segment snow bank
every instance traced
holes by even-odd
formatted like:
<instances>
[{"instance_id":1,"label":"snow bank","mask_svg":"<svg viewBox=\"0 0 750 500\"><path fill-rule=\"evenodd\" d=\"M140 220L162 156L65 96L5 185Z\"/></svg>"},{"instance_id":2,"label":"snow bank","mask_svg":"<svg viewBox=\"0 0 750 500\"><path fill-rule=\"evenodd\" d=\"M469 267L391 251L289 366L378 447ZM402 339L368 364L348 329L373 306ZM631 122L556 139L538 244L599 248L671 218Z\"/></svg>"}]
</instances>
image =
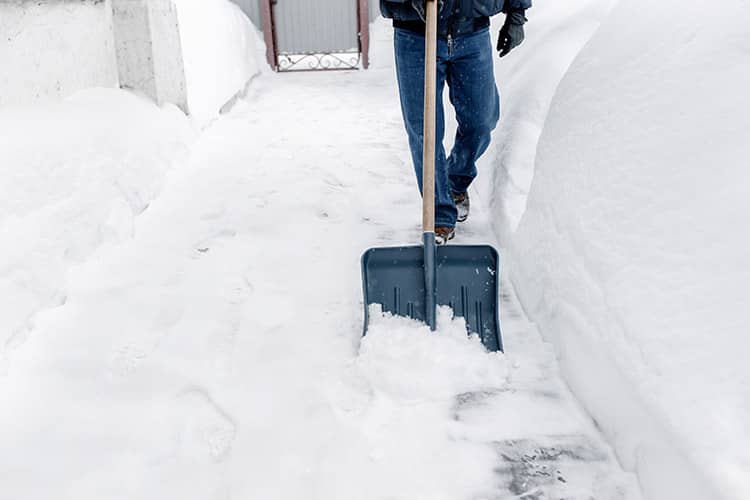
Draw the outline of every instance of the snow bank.
<instances>
[{"instance_id":1,"label":"snow bank","mask_svg":"<svg viewBox=\"0 0 750 500\"><path fill-rule=\"evenodd\" d=\"M492 184L493 195L489 197L495 220L495 229L501 242L506 243L517 226L524 211L533 176L536 148L556 88L572 61L611 9L615 0L571 0L564 2L542 2L527 13L530 20L526 26L526 39L521 47L495 63L496 78L502 98L502 119L494 135L492 150L486 156L496 158L492 170L494 177ZM503 22L503 16L498 16L494 21Z\"/></svg>"},{"instance_id":2,"label":"snow bank","mask_svg":"<svg viewBox=\"0 0 750 500\"><path fill-rule=\"evenodd\" d=\"M84 260L103 244L121 241L133 235L133 216L143 211L160 191L166 172L186 150L186 143L191 133L187 120L175 107L161 109L122 90L86 90L66 100L44 103L31 107L4 107L0 116L0 276L0 296L4 297L0 311L0 374L7 369L4 361L10 351L24 340L28 331L33 327L35 314L43 309L64 303L66 299L66 272L71 266Z\"/></svg>"},{"instance_id":3,"label":"snow bank","mask_svg":"<svg viewBox=\"0 0 750 500\"><path fill-rule=\"evenodd\" d=\"M174 0L178 10L180 33L187 84L188 104L191 113L200 123L214 118L224 106L245 90L250 80L261 71L263 43L256 29L238 6L226 0Z\"/></svg>"},{"instance_id":4,"label":"snow bank","mask_svg":"<svg viewBox=\"0 0 750 500\"><path fill-rule=\"evenodd\" d=\"M556 347L569 383L613 443L624 466L637 471L647 498L693 500L750 497L750 374L744 292L750 277L750 237L746 228L750 204L749 136L750 82L750 12L745 1L731 0L711 10L702 4L669 0L647 6L620 2L570 68L557 91L539 146L528 208L511 242L511 275L526 310ZM520 173L528 176L531 144L522 141ZM528 132L520 119L516 129L530 138L539 121L531 118ZM516 187L507 178L500 197ZM510 149L500 164L515 163ZM519 51L519 69L525 63ZM516 217L507 209L506 220Z\"/></svg>"}]
</instances>

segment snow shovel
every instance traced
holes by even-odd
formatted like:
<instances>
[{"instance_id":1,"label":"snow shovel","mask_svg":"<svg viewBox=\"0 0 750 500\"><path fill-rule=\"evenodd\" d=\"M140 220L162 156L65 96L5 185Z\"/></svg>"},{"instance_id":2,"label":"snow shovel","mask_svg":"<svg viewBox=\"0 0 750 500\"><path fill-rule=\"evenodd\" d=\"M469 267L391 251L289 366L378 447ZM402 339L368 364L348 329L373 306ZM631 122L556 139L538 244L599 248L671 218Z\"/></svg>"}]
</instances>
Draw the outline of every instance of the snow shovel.
<instances>
[{"instance_id":1,"label":"snow shovel","mask_svg":"<svg viewBox=\"0 0 750 500\"><path fill-rule=\"evenodd\" d=\"M423 245L368 249L361 258L365 311L364 332L366 336L369 319L369 305L380 304L383 311L425 322L435 331L437 304L451 306L455 315L464 318L469 332L479 335L486 348L491 351L503 351L498 316L499 255L493 247L485 245L466 246L452 245L436 245L434 230L435 206L435 161L437 26L437 0L427 0L426 5L425 73L423 176Z\"/></svg>"}]
</instances>

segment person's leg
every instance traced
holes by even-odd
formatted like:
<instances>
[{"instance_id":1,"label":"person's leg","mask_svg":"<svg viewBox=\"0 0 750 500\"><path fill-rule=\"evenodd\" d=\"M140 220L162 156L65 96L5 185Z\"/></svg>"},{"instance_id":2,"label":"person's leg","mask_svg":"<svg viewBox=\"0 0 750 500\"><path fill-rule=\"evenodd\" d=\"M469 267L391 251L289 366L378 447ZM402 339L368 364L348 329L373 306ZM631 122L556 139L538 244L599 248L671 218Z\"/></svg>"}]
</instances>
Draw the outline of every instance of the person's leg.
<instances>
[{"instance_id":1,"label":"person's leg","mask_svg":"<svg viewBox=\"0 0 750 500\"><path fill-rule=\"evenodd\" d=\"M454 146L447 161L451 190L456 193L465 193L477 174L476 162L486 150L491 140L491 133L497 124L500 114L500 102L494 76L493 63L493 50L488 29L455 40L447 77L450 99L455 109L458 125Z\"/></svg>"},{"instance_id":2,"label":"person's leg","mask_svg":"<svg viewBox=\"0 0 750 500\"><path fill-rule=\"evenodd\" d=\"M425 40L423 36L406 30L395 29L394 41L396 66L402 112L410 147L420 193L422 192L423 128L424 124L424 58ZM438 40L436 123L436 161L435 226L440 227L454 227L456 222L456 210L450 194L451 187L446 156L443 144L444 130L444 113L442 97L446 76L444 59L447 54L447 48L444 41Z\"/></svg>"}]
</instances>

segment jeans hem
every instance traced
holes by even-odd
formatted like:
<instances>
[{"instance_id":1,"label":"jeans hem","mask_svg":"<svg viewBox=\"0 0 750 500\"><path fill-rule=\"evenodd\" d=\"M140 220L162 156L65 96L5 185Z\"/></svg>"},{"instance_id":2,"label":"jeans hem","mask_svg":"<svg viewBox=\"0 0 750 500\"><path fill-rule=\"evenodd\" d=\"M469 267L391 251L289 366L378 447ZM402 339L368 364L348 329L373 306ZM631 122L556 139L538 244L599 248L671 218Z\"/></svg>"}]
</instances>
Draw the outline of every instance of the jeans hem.
<instances>
[{"instance_id":1,"label":"jeans hem","mask_svg":"<svg viewBox=\"0 0 750 500\"><path fill-rule=\"evenodd\" d=\"M444 227L455 228L456 224L456 221L452 222L449 222L435 221L435 227Z\"/></svg>"}]
</instances>

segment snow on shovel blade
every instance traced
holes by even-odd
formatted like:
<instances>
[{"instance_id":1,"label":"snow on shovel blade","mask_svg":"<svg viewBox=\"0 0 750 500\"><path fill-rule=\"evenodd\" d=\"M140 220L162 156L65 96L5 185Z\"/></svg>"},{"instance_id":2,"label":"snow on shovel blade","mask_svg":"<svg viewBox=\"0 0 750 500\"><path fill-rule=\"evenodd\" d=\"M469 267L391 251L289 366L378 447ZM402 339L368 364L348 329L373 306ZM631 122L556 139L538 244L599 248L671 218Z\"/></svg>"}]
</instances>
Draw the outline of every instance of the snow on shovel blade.
<instances>
[{"instance_id":1,"label":"snow on shovel blade","mask_svg":"<svg viewBox=\"0 0 750 500\"><path fill-rule=\"evenodd\" d=\"M493 247L484 245L471 246L445 245L437 248L437 304L450 306L456 315L465 319L469 332L478 334L486 348L491 351L503 351L498 316L499 259L497 251ZM424 252L421 246L375 248L367 250L362 257L362 267L365 313L365 335L369 319L369 305L380 304L385 312L408 317L421 321L425 321L425 303Z\"/></svg>"}]
</instances>

